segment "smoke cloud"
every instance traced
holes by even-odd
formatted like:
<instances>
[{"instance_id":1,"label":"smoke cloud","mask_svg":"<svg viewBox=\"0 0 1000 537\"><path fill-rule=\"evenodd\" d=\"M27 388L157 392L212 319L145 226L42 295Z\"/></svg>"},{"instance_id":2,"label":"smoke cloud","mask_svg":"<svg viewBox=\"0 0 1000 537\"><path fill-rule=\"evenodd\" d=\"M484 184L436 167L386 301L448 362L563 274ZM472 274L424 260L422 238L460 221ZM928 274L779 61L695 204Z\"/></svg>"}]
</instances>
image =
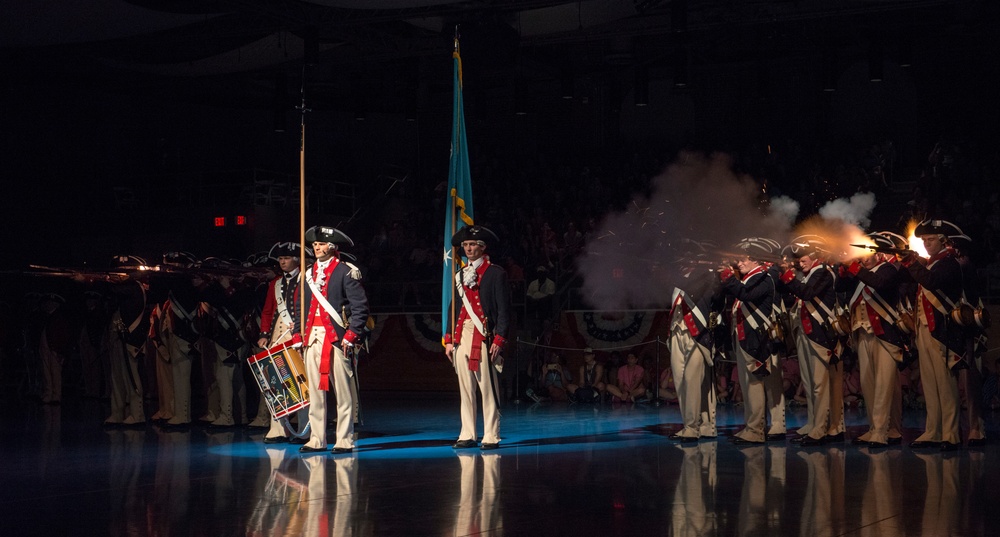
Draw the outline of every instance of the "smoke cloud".
<instances>
[{"instance_id":1,"label":"smoke cloud","mask_svg":"<svg viewBox=\"0 0 1000 537\"><path fill-rule=\"evenodd\" d=\"M728 156L682 152L666 170L654 179L651 195L634 199L624 211L606 216L579 259L583 296L588 305L596 309L665 308L669 306L673 288L681 279L681 269L693 263L714 270L735 253L734 245L746 237L765 237L786 245L795 237L808 234L820 237L827 244L832 262L847 261L862 253L850 244L869 243L863 228L870 225L870 215L876 204L874 194L862 193L832 201L820 209L819 214L794 226L800 208L798 202L785 196L768 199L760 185L748 176L735 174Z\"/></svg>"},{"instance_id":2,"label":"smoke cloud","mask_svg":"<svg viewBox=\"0 0 1000 537\"><path fill-rule=\"evenodd\" d=\"M825 219L834 220L840 220L866 229L871 223L870 216L876 204L874 193L856 193L849 199L839 198L828 203L819 209L819 215Z\"/></svg>"},{"instance_id":3,"label":"smoke cloud","mask_svg":"<svg viewBox=\"0 0 1000 537\"><path fill-rule=\"evenodd\" d=\"M650 196L634 199L625 211L607 216L586 246L578 265L583 278L584 299L595 309L617 309L647 307L668 307L674 285L678 280L678 259L690 259L700 253L699 262L712 269L733 252L733 245L743 238L755 236L771 238L785 244L791 225L798 211L798 204L787 198L776 198L777 203L769 202L761 188L750 176L734 174L729 157L721 154L711 156L682 152L666 171L655 178Z\"/></svg>"}]
</instances>

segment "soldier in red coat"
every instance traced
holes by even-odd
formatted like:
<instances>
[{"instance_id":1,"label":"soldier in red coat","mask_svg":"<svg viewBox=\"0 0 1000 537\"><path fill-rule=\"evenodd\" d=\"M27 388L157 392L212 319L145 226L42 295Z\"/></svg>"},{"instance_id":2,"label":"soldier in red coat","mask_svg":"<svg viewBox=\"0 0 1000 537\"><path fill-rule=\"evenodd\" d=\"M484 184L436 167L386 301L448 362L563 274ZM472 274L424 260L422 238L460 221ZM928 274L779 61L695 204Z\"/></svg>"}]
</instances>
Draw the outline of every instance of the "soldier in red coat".
<instances>
[{"instance_id":1,"label":"soldier in red coat","mask_svg":"<svg viewBox=\"0 0 1000 537\"><path fill-rule=\"evenodd\" d=\"M463 303L453 334L447 334L445 340L445 353L454 366L459 381L462 428L453 447L457 449L477 447L476 420L476 387L480 389L484 418L484 431L480 447L483 451L499 448L499 426L500 414L497 388L496 369L502 367L502 352L510 326L510 312L511 292L506 272L501 266L491 263L486 253L488 247L499 242L498 237L484 226L465 226L452 237L452 246L461 247L468 262L455 276L457 295Z\"/></svg>"},{"instance_id":2,"label":"soldier in red coat","mask_svg":"<svg viewBox=\"0 0 1000 537\"><path fill-rule=\"evenodd\" d=\"M340 259L340 246L353 246L353 241L345 234L332 226L315 226L306 231L306 241L312 245L317 260L307 271L303 281L307 284L304 325L305 361L310 399L308 412L311 435L309 441L300 448L300 452L308 453L327 451L326 419L327 415L327 391L334 390L336 397L337 423L333 453L347 453L354 450L354 419L358 405L357 383L355 358L358 345L362 344L369 316L369 308L360 270L352 264Z\"/></svg>"},{"instance_id":3,"label":"soldier in red coat","mask_svg":"<svg viewBox=\"0 0 1000 537\"><path fill-rule=\"evenodd\" d=\"M300 282L300 244L293 242L279 242L271 247L268 256L278 262L281 274L269 283L263 309L261 313L260 330L257 346L268 350L292 339L299 314L299 308L295 306ZM251 425L259 426L271 427L263 439L266 444L289 442L289 435L282 423L270 417L264 398L262 396L257 416ZM308 419L307 411L299 411L297 418L300 424ZM293 439L293 443L304 443L305 440ZM311 256L312 251L307 249L306 254Z\"/></svg>"},{"instance_id":4,"label":"soldier in red coat","mask_svg":"<svg viewBox=\"0 0 1000 537\"><path fill-rule=\"evenodd\" d=\"M959 407L958 370L966 367L963 327L951 319L951 313L963 298L963 274L951 242L962 237L967 238L957 226L945 220L925 220L918 225L914 233L922 240L929 258L925 260L912 253L900 257L900 261L917 284L916 319L916 343L921 380L927 409L925 432L909 445L913 448L939 448L943 451L954 451L960 444L958 417Z\"/></svg>"}]
</instances>

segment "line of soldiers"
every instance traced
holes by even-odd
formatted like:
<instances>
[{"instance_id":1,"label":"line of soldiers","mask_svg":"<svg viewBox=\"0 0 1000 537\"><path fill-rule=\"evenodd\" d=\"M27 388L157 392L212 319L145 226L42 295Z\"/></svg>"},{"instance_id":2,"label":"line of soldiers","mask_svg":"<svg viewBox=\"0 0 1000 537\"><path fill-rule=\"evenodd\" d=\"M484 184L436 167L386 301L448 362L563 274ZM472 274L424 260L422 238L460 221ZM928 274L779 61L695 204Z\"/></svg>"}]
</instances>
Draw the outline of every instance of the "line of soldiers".
<instances>
[{"instance_id":1,"label":"line of soldiers","mask_svg":"<svg viewBox=\"0 0 1000 537\"><path fill-rule=\"evenodd\" d=\"M850 442L876 449L902 443L900 371L917 359L927 410L925 430L909 447L950 451L960 448L959 413L964 403L968 428L966 444L972 448L986 444L981 396L988 315L974 286L967 256L963 252L972 241L952 222L934 219L921 222L914 231L928 253L925 259L909 249L907 238L892 232L870 232L864 253L845 261L822 236L802 234L783 247L771 238L753 237L741 240L721 267L705 261L706 245L690 241L682 258L669 316L671 359L683 426L670 437L680 443L715 437L715 384L710 373L715 360L727 355L735 364L744 399L745 427L732 437L736 444L758 444L786 440L785 406L780 359L796 355L806 395L808 420L790 441L805 447L844 441L844 357L856 353L869 428Z\"/></svg>"},{"instance_id":2,"label":"line of soldiers","mask_svg":"<svg viewBox=\"0 0 1000 537\"><path fill-rule=\"evenodd\" d=\"M103 368L111 409L105 426L145 426L144 376L156 385L156 410L150 419L166 428L185 428L193 422L192 390L200 388L206 404L199 421L213 427L230 427L240 423L267 429L265 443L292 442L302 444L301 452L326 451L326 391L336 392L337 424L334 452L353 451L354 425L359 416L356 358L370 330L370 314L360 271L339 248L354 245L348 236L334 227L316 226L307 230L306 239L313 246L306 275L299 274L299 244L290 242L276 243L267 254L257 256L245 266L212 257L201 261L182 251L165 254L160 265L153 267L137 256L115 256L108 272L48 271L43 274L67 276L90 287L87 293L107 302L107 309L95 308L94 322L84 322L103 334L92 354L106 356L107 366L85 364L84 378ZM262 379L245 380L247 358L268 354L270 349L293 340L301 348L310 403L307 411L299 412L297 429L289 431L284 424L273 419L263 394L252 421L247 414L247 384ZM62 351L42 329L37 340L43 373L43 402L60 402ZM59 304L56 298L42 301L51 320ZM300 331L300 309L306 312L305 325ZM301 295L299 282L307 283Z\"/></svg>"}]
</instances>

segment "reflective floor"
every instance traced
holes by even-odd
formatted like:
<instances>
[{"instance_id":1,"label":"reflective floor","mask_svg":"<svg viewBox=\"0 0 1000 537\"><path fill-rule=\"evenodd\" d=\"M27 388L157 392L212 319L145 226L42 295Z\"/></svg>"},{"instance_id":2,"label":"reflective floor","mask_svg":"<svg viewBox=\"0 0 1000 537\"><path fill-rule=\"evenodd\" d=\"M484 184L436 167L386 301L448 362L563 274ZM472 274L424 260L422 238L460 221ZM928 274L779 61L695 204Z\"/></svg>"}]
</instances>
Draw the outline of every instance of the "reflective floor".
<instances>
[{"instance_id":1,"label":"reflective floor","mask_svg":"<svg viewBox=\"0 0 1000 537\"><path fill-rule=\"evenodd\" d=\"M98 400L64 401L61 407L6 400L0 413L3 435L0 444L0 519L4 535L261 535L610 535L861 535L884 536L995 535L1000 512L997 444L950 453L916 452L905 446L872 451L845 443L802 449L785 442L740 448L724 438L681 446L666 439L680 421L677 406L588 406L553 403L511 405L504 409L501 450L452 450L458 426L457 400L438 397L366 395L359 449L350 455L300 455L294 445L263 446L262 431L192 429L170 433L151 425L140 429L105 429L100 425L106 411ZM720 408L720 434L731 435L742 418L742 408ZM915 437L923 418L920 413L907 413L906 441ZM788 411L789 429L804 422L805 410L797 407ZM862 431L863 413L849 413L849 434ZM988 432L997 439L997 415L989 414Z\"/></svg>"}]
</instances>

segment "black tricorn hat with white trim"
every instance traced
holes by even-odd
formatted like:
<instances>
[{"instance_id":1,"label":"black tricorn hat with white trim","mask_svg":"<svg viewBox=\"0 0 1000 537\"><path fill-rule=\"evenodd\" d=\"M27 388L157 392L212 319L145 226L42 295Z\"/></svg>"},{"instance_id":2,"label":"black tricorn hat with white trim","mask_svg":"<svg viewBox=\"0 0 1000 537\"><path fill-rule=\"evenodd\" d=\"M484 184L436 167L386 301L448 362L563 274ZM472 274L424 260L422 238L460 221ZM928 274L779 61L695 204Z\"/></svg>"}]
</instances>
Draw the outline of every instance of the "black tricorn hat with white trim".
<instances>
[{"instance_id":1,"label":"black tricorn hat with white trim","mask_svg":"<svg viewBox=\"0 0 1000 537\"><path fill-rule=\"evenodd\" d=\"M133 255L117 255L112 257L109 263L109 268L130 267L135 267L146 266L147 264L146 260L140 257Z\"/></svg>"},{"instance_id":2,"label":"black tricorn hat with white trim","mask_svg":"<svg viewBox=\"0 0 1000 537\"><path fill-rule=\"evenodd\" d=\"M294 257L296 258L300 256L300 244L296 242L278 242L272 246L268 254L269 258L276 260L280 257ZM314 255L311 249L307 247L305 249L305 253L307 257L311 257Z\"/></svg>"},{"instance_id":3,"label":"black tricorn hat with white trim","mask_svg":"<svg viewBox=\"0 0 1000 537\"><path fill-rule=\"evenodd\" d=\"M335 227L329 226L313 226L306 231L305 236L305 242L310 244L316 242L324 242L337 245L354 246L353 241L344 233Z\"/></svg>"},{"instance_id":4,"label":"black tricorn hat with white trim","mask_svg":"<svg viewBox=\"0 0 1000 537\"><path fill-rule=\"evenodd\" d=\"M893 243L893 247L897 248L908 249L909 247L909 242L907 238L897 233L889 231L882 231L878 232L874 232L889 239Z\"/></svg>"},{"instance_id":5,"label":"black tricorn hat with white trim","mask_svg":"<svg viewBox=\"0 0 1000 537\"><path fill-rule=\"evenodd\" d=\"M918 237L922 237L928 235L943 235L952 240L959 240L972 241L969 237L963 233L961 229L956 225L946 220L934 219L929 219L920 222L913 233Z\"/></svg>"},{"instance_id":6,"label":"black tricorn hat with white trim","mask_svg":"<svg viewBox=\"0 0 1000 537\"><path fill-rule=\"evenodd\" d=\"M884 234L880 232L873 232L866 235L873 242L875 246L882 247L895 248L899 248L893 238Z\"/></svg>"},{"instance_id":7,"label":"black tricorn hat with white trim","mask_svg":"<svg viewBox=\"0 0 1000 537\"><path fill-rule=\"evenodd\" d=\"M454 247L460 247L463 242L468 241L481 241L488 246L492 246L499 243L499 237L493 232L484 226L476 225L466 226L457 231L452 238L451 242Z\"/></svg>"},{"instance_id":8,"label":"black tricorn hat with white trim","mask_svg":"<svg viewBox=\"0 0 1000 537\"><path fill-rule=\"evenodd\" d=\"M795 258L814 255L823 255L829 253L829 245L824 238L813 234L806 234L793 238L785 248L784 253L790 254Z\"/></svg>"},{"instance_id":9,"label":"black tricorn hat with white trim","mask_svg":"<svg viewBox=\"0 0 1000 537\"><path fill-rule=\"evenodd\" d=\"M741 240L733 246L735 249L753 259L758 260L770 260L776 257L777 253L780 249L780 244L775 240L763 237L748 237Z\"/></svg>"}]
</instances>

